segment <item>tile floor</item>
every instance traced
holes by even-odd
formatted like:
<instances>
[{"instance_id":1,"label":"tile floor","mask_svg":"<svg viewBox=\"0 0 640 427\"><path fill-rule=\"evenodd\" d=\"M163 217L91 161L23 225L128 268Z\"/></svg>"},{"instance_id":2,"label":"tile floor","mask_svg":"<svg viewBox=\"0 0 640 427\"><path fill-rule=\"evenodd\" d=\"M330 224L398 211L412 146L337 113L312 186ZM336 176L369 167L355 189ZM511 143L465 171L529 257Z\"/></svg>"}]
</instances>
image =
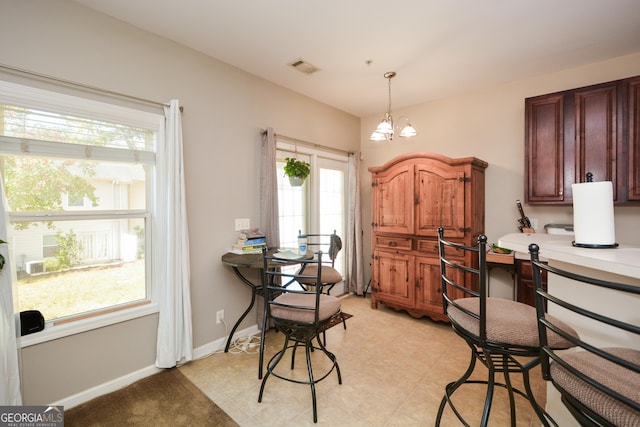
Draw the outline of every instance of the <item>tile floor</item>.
<instances>
[{"instance_id":1,"label":"tile floor","mask_svg":"<svg viewBox=\"0 0 640 427\"><path fill-rule=\"evenodd\" d=\"M318 400L318 426L433 426L445 385L459 377L468 365L470 351L462 339L456 335L448 324L437 323L426 318L416 319L403 312L397 312L382 305L376 310L370 308L370 299L351 295L342 299L343 311L355 315L347 321L347 331L339 325L327 331L327 348L337 356L344 382L340 386L334 372L317 386ZM246 354L217 353L180 367L181 371L200 388L241 426L294 426L313 425L311 397L308 386L284 381L271 376L267 383L262 403L257 402L260 385L257 375L258 354ZM460 410L469 414L467 421L472 425L477 425L484 401L483 388L478 385L466 385L456 393ZM509 420L507 392L498 387L495 395L490 421L490 426L509 426ZM518 426L536 426L540 424L525 400L517 397ZM547 386L536 369L532 379L532 386L540 403L544 405ZM282 335L271 331L267 335L267 348L265 353L268 358L280 348ZM461 425L448 408L443 419L442 426L456 426ZM478 363L473 377L486 378L486 368ZM298 367L306 374L303 357L300 353ZM523 382L516 377L512 380L517 387Z\"/></svg>"}]
</instances>

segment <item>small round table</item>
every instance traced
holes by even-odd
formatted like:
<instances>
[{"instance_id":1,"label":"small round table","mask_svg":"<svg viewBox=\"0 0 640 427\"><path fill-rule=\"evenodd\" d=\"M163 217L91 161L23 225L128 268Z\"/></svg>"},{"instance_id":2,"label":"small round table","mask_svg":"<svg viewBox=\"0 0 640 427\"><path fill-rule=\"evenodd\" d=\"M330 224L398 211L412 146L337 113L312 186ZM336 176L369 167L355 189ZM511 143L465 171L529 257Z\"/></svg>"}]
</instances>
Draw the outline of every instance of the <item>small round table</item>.
<instances>
[{"instance_id":1,"label":"small round table","mask_svg":"<svg viewBox=\"0 0 640 427\"><path fill-rule=\"evenodd\" d=\"M251 301L249 305L234 325L228 337L224 352L228 352L233 337L240 324L249 313L255 304L256 295L262 295L263 288L261 283L254 283L241 273L240 269L257 269L262 270L264 261L261 253L257 254L239 254L228 252L222 255L222 262L226 265L231 267L239 279L251 289ZM291 265L300 263L295 259L280 259L277 261L273 260L269 260L267 267L272 268L280 267L286 265ZM304 258L309 260L314 256L313 252L308 251ZM270 255L276 253L279 249L269 249L267 253Z\"/></svg>"}]
</instances>

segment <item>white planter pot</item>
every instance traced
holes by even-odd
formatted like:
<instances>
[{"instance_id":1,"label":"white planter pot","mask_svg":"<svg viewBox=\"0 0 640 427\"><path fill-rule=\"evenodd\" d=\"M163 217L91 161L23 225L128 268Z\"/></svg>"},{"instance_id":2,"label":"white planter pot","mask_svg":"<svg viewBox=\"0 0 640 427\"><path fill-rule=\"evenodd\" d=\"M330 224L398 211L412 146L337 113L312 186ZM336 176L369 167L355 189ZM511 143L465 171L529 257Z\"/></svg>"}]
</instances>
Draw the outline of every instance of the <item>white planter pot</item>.
<instances>
[{"instance_id":1,"label":"white planter pot","mask_svg":"<svg viewBox=\"0 0 640 427\"><path fill-rule=\"evenodd\" d=\"M306 179L295 176L289 176L289 181L292 187L293 186L302 186L304 182L304 180Z\"/></svg>"}]
</instances>

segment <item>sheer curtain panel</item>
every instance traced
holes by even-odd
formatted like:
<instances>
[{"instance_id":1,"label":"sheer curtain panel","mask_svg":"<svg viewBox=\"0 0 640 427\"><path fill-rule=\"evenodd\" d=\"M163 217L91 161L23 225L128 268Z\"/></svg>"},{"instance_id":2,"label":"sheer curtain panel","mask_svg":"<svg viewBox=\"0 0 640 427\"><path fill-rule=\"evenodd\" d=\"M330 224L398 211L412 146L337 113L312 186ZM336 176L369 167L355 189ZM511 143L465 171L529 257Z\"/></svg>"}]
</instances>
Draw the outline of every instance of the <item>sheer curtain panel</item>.
<instances>
[{"instance_id":1,"label":"sheer curtain panel","mask_svg":"<svg viewBox=\"0 0 640 427\"><path fill-rule=\"evenodd\" d=\"M18 355L18 343L17 322L18 314L14 312L14 306L12 284L13 273L9 257L8 244L0 244L0 253L4 256L6 261L4 267L0 273L0 379L0 406L13 406L22 404ZM7 219L6 210L7 206L2 178L0 176L0 239L7 242Z\"/></svg>"},{"instance_id":2,"label":"sheer curtain panel","mask_svg":"<svg viewBox=\"0 0 640 427\"><path fill-rule=\"evenodd\" d=\"M260 191L261 229L265 233L267 246L271 248L280 246L278 191L276 169L276 137L273 130L270 126L262 135L261 173L260 182Z\"/></svg>"},{"instance_id":3,"label":"sheer curtain panel","mask_svg":"<svg viewBox=\"0 0 640 427\"><path fill-rule=\"evenodd\" d=\"M348 240L350 243L347 249L347 264L349 272L348 276L349 280L347 286L347 290L362 296L364 288L364 276L362 230L361 215L360 192L360 171L359 164L360 152L349 155L349 165L348 169L349 177L348 181L349 189L349 195L348 232L350 237Z\"/></svg>"},{"instance_id":4,"label":"sheer curtain panel","mask_svg":"<svg viewBox=\"0 0 640 427\"><path fill-rule=\"evenodd\" d=\"M182 133L179 100L172 100L165 110L165 145L158 150L162 158L157 163L164 163L167 174L159 178L159 196L157 202L166 213L166 223L156 223L158 240L154 245L157 256L153 258L157 263L154 270L160 285L158 298L159 314L156 366L160 368L168 368L176 366L180 362L192 361L192 318L190 296L189 247L185 192Z\"/></svg>"}]
</instances>

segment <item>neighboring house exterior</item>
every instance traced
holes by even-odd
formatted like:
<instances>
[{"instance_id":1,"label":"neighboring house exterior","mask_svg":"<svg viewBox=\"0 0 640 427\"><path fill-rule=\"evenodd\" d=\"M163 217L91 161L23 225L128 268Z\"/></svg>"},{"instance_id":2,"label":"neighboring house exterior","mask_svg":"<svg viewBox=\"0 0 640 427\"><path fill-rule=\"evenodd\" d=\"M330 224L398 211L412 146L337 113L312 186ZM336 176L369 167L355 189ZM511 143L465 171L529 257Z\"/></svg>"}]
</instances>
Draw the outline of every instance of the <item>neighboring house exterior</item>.
<instances>
[{"instance_id":1,"label":"neighboring house exterior","mask_svg":"<svg viewBox=\"0 0 640 427\"><path fill-rule=\"evenodd\" d=\"M58 232L65 234L72 230L82 244L83 249L80 255L80 265L87 265L123 261L133 261L139 257L137 246L140 230L144 230L144 223L142 219L98 219L79 221L57 221L49 226L46 222L31 223L29 227L23 230L10 227L18 271L32 274L43 273L46 269L44 261L48 258L55 258L58 246L56 236ZM142 165L135 166L99 163L95 169L95 175L89 179L95 190L99 205L93 207L91 201L86 198L74 198L68 194L63 194L63 211L81 210L103 211L112 211L136 209L145 209L145 171Z\"/></svg>"}]
</instances>

